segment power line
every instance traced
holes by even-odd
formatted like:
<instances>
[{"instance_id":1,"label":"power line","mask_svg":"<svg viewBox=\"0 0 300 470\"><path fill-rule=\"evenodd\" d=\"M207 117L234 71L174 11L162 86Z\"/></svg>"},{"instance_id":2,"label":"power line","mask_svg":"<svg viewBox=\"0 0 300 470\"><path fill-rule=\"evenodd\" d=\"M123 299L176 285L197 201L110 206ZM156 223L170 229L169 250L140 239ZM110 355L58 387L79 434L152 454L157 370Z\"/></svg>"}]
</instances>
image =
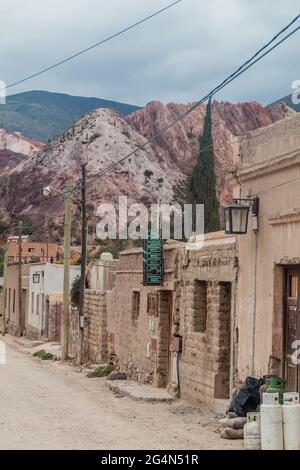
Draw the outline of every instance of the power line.
<instances>
[{"instance_id":1,"label":"power line","mask_svg":"<svg viewBox=\"0 0 300 470\"><path fill-rule=\"evenodd\" d=\"M8 85L0 90L0 92L9 89L25 82L29 80L45 73L72 60L93 49L137 27L171 8L176 5L182 2L184 0L176 0L176 1L157 11L142 19L127 27L94 44L54 64L45 68L38 72L32 74L22 79Z\"/></svg>"},{"instance_id":2,"label":"power line","mask_svg":"<svg viewBox=\"0 0 300 470\"><path fill-rule=\"evenodd\" d=\"M95 175L89 178L88 181L93 180L103 175L112 170L117 166L136 154L139 151L143 149L175 125L186 117L198 107L233 81L252 67L289 38L297 32L300 28L300 26L296 28L279 41L269 49L266 49L274 42L296 22L300 17L299 13L291 22L280 31L266 44L262 47L249 59L245 62L224 80L199 101L198 101L186 111L178 116L177 118L163 128L157 133L146 141L145 143L138 147L128 154L110 165ZM201 153L207 150L207 147L199 152ZM73 191L78 189L76 185ZM259 55L264 51L263 55Z\"/></svg>"},{"instance_id":3,"label":"power line","mask_svg":"<svg viewBox=\"0 0 300 470\"><path fill-rule=\"evenodd\" d=\"M300 13L286 26L278 33L265 45L261 48L249 59L217 86L206 95L205 97L198 101L186 111L180 115L174 120L149 139L142 145L138 147L128 154L101 171L92 177L88 178L88 181L95 179L114 169L114 168L128 159L144 148L158 138L168 130L186 117L193 111L207 100L248 70L288 39L300 29L300 26L296 28L278 42L271 48L265 51L265 50L300 18ZM265 52L261 55L260 55L264 50Z\"/></svg>"}]
</instances>

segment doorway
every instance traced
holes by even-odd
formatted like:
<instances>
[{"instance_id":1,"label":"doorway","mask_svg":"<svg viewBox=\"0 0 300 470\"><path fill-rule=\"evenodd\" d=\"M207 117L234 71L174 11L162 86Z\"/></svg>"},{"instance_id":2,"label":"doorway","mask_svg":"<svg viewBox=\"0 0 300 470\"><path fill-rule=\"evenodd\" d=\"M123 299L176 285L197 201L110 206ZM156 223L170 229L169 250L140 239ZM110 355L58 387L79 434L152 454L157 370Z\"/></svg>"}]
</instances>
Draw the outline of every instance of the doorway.
<instances>
[{"instance_id":1,"label":"doorway","mask_svg":"<svg viewBox=\"0 0 300 470\"><path fill-rule=\"evenodd\" d=\"M285 308L284 335L285 339L284 348L284 373L286 381L286 391L296 391L300 392L300 365L297 360L297 345L295 342L300 340L300 307L299 309L300 301L300 268L295 268L291 269L289 267L286 271L286 283Z\"/></svg>"},{"instance_id":2,"label":"doorway","mask_svg":"<svg viewBox=\"0 0 300 470\"><path fill-rule=\"evenodd\" d=\"M164 291L160 291L159 296L159 345L158 349L157 372L157 377L156 381L158 387L166 387L171 380L172 366L171 340L172 334L172 292L166 290Z\"/></svg>"}]
</instances>

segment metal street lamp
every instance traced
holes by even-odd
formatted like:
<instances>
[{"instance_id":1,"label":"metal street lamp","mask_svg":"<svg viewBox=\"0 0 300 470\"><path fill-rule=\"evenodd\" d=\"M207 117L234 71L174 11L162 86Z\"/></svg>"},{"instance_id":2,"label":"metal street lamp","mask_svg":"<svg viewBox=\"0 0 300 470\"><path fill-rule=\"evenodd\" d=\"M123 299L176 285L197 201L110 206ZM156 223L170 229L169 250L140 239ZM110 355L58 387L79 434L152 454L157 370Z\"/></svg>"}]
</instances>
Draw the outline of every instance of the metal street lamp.
<instances>
[{"instance_id":1,"label":"metal street lamp","mask_svg":"<svg viewBox=\"0 0 300 470\"><path fill-rule=\"evenodd\" d=\"M231 204L224 209L225 229L225 234L233 234L242 235L247 233L250 207L251 207L254 224L253 225L253 229L257 230L257 219L259 211L259 197L254 198L238 199L234 199L233 204Z\"/></svg>"}]
</instances>

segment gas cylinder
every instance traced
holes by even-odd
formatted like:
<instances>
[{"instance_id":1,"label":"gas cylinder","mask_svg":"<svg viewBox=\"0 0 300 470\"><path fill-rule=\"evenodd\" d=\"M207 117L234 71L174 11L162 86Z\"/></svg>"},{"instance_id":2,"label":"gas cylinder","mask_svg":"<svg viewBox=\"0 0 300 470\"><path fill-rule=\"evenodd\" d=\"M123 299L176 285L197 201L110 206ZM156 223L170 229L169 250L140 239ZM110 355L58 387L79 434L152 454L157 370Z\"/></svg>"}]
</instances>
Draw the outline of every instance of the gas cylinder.
<instances>
[{"instance_id":1,"label":"gas cylinder","mask_svg":"<svg viewBox=\"0 0 300 470\"><path fill-rule=\"evenodd\" d=\"M282 406L278 404L262 404L260 408L261 436L261 450L283 450L283 429L282 410Z\"/></svg>"},{"instance_id":2,"label":"gas cylinder","mask_svg":"<svg viewBox=\"0 0 300 470\"><path fill-rule=\"evenodd\" d=\"M283 418L283 424L284 442L284 446L285 450L300 450L300 416L299 393L284 393Z\"/></svg>"},{"instance_id":3,"label":"gas cylinder","mask_svg":"<svg viewBox=\"0 0 300 470\"><path fill-rule=\"evenodd\" d=\"M261 450L261 442L260 419L260 412L249 412L247 415L247 422L244 427L244 448L247 450Z\"/></svg>"}]
</instances>

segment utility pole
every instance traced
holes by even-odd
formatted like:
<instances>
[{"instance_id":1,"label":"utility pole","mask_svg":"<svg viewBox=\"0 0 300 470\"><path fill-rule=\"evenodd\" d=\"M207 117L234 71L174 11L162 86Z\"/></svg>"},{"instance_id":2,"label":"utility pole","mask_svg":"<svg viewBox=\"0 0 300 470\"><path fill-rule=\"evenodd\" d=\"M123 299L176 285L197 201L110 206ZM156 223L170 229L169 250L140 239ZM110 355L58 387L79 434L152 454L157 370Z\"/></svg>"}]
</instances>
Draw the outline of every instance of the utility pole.
<instances>
[{"instance_id":1,"label":"utility pole","mask_svg":"<svg viewBox=\"0 0 300 470\"><path fill-rule=\"evenodd\" d=\"M66 183L65 192L65 203L64 226L64 274L63 297L63 316L62 320L61 343L61 356L62 361L68 361L68 351L69 329L69 319L70 297L70 255L71 233L71 204L73 187L73 183L72 179L68 179Z\"/></svg>"},{"instance_id":2,"label":"utility pole","mask_svg":"<svg viewBox=\"0 0 300 470\"><path fill-rule=\"evenodd\" d=\"M22 292L22 235L23 225L21 221L20 220L18 227L18 302L19 314L18 323L19 331L19 335L22 336L23 332L22 315L23 311Z\"/></svg>"},{"instance_id":3,"label":"utility pole","mask_svg":"<svg viewBox=\"0 0 300 470\"><path fill-rule=\"evenodd\" d=\"M81 260L81 270L80 287L79 310L79 339L77 361L77 365L80 366L83 361L83 355L84 333L84 310L85 288L86 271L87 253L87 227L86 200L86 164L82 164L81 168L82 170L81 193L81 204L82 226L82 237Z\"/></svg>"},{"instance_id":4,"label":"utility pole","mask_svg":"<svg viewBox=\"0 0 300 470\"><path fill-rule=\"evenodd\" d=\"M7 264L8 256L7 249L7 245L5 245L4 250L5 250L4 255L4 274L3 272L4 279L2 297L2 336L5 336L6 330L6 325L5 321L6 313L6 289L7 269Z\"/></svg>"}]
</instances>

